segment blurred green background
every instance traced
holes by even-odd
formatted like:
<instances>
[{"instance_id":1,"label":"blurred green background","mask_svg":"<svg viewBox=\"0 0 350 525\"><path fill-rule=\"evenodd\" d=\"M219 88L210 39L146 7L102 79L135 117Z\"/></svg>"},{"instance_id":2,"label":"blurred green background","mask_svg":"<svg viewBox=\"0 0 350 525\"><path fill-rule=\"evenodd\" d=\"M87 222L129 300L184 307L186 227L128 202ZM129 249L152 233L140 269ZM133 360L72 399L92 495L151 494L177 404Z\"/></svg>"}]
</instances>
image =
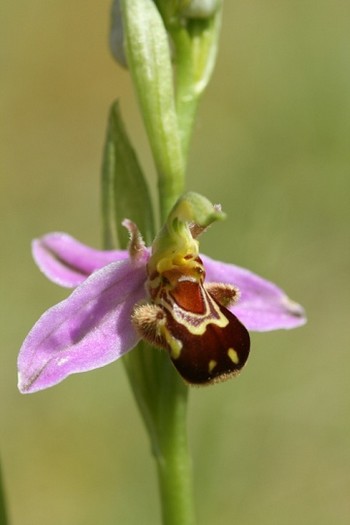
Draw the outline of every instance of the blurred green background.
<instances>
[{"instance_id":1,"label":"blurred green background","mask_svg":"<svg viewBox=\"0 0 350 525\"><path fill-rule=\"evenodd\" d=\"M350 3L345 0L250 0L226 1L220 53L213 79L201 105L191 151L188 187L223 205L229 220L213 227L203 239L202 250L212 256L246 266L283 286L292 298L306 306L309 321L306 327L294 331L253 334L253 349L249 364L238 379L206 389L192 390L189 411L189 431L193 457L199 524L282 525L346 525L350 519L349 267L350 185L350 40L349 33ZM30 253L30 239L49 231L65 230L88 244L100 247L99 174L109 104L119 96L127 125L154 190L154 170L128 75L112 62L107 45L109 0L9 2L2 2L1 31L1 277L1 453L12 525L110 524L153 525L160 523L156 478L148 444L121 363L73 377L53 389L25 397L16 391L16 356L24 336L44 310L66 296L66 292L47 281L34 266Z\"/></svg>"}]
</instances>

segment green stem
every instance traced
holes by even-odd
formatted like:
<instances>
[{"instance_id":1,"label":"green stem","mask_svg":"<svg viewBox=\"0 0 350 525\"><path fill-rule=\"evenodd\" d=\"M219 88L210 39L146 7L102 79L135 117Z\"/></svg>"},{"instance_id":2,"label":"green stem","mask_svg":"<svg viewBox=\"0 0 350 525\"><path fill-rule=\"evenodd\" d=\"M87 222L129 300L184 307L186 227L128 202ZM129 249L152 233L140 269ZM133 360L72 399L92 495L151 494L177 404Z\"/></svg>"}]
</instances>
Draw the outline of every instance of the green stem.
<instances>
[{"instance_id":1,"label":"green stem","mask_svg":"<svg viewBox=\"0 0 350 525\"><path fill-rule=\"evenodd\" d=\"M195 525L194 501L192 483L192 467L188 448L186 422L188 395L188 388L178 376L168 359L163 368L163 374L158 410L158 443L159 447L155 455L161 498L163 525Z\"/></svg>"},{"instance_id":2,"label":"green stem","mask_svg":"<svg viewBox=\"0 0 350 525\"><path fill-rule=\"evenodd\" d=\"M169 177L169 175L164 175L158 169L158 182L159 204L161 225L165 222L169 213L179 196L183 193L185 188L184 177L180 176L175 178Z\"/></svg>"}]
</instances>

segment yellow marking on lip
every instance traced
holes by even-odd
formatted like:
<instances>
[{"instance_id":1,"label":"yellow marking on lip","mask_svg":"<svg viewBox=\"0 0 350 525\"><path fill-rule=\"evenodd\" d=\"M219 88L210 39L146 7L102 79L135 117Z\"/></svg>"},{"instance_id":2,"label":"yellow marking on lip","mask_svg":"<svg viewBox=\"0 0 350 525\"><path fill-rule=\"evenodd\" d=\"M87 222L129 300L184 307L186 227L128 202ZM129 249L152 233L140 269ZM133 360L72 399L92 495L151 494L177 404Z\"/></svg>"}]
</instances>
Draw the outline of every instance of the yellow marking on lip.
<instances>
[{"instance_id":1,"label":"yellow marking on lip","mask_svg":"<svg viewBox=\"0 0 350 525\"><path fill-rule=\"evenodd\" d=\"M172 359L178 359L180 356L183 345L181 341L177 339L170 334L169 333L168 339L167 337L169 344L170 348L170 352Z\"/></svg>"},{"instance_id":2,"label":"yellow marking on lip","mask_svg":"<svg viewBox=\"0 0 350 525\"><path fill-rule=\"evenodd\" d=\"M228 356L234 364L239 364L239 358L237 353L233 348L229 348L227 352Z\"/></svg>"},{"instance_id":3,"label":"yellow marking on lip","mask_svg":"<svg viewBox=\"0 0 350 525\"><path fill-rule=\"evenodd\" d=\"M217 361L213 360L210 360L209 363L208 368L210 374L217 365Z\"/></svg>"},{"instance_id":4,"label":"yellow marking on lip","mask_svg":"<svg viewBox=\"0 0 350 525\"><path fill-rule=\"evenodd\" d=\"M198 324L194 324L184 318L182 314L184 311L172 298L168 298L169 302L161 301L159 303L162 307L166 308L170 313L175 321L184 326L194 335L203 335L205 332L209 324L213 324L221 328L225 327L229 324L229 320L227 318L221 311L217 304L208 295L204 295L204 299L206 314L195 314L191 312L184 312L191 319L199 321ZM213 318L210 309L210 304L218 317Z\"/></svg>"}]
</instances>

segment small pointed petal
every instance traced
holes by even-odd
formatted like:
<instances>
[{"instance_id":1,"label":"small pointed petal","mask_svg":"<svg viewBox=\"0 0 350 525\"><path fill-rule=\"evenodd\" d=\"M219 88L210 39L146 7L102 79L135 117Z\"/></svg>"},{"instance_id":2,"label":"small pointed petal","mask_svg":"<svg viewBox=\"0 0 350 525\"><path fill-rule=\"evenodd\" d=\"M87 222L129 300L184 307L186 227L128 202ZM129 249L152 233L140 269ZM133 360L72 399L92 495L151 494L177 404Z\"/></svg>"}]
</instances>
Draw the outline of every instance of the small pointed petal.
<instances>
[{"instance_id":1,"label":"small pointed petal","mask_svg":"<svg viewBox=\"0 0 350 525\"><path fill-rule=\"evenodd\" d=\"M283 290L274 284L251 272L243 268L211 259L205 255L200 255L205 267L207 282L219 282L228 283L238 287L241 293L240 299L236 304L229 308L250 331L266 331L278 329L291 329L305 324L306 320L304 309L298 304L290 300Z\"/></svg>"},{"instance_id":2,"label":"small pointed petal","mask_svg":"<svg viewBox=\"0 0 350 525\"><path fill-rule=\"evenodd\" d=\"M105 365L117 359L134 347L139 338L131 323L131 316L135 304L145 297L146 268L144 263L137 265L129 260L111 264L94 273L75 290L67 299L48 310L35 325L23 343L18 359L19 381L19 390L23 393L30 393L50 387L60 382L70 374L91 370Z\"/></svg>"},{"instance_id":3,"label":"small pointed petal","mask_svg":"<svg viewBox=\"0 0 350 525\"><path fill-rule=\"evenodd\" d=\"M91 248L81 243L72 237L64 233L50 233L32 242L32 251L34 259L40 269L50 280L63 287L75 287L82 283L91 273L111 263L126 259L128 258L128 250L122 250L104 251Z\"/></svg>"}]
</instances>

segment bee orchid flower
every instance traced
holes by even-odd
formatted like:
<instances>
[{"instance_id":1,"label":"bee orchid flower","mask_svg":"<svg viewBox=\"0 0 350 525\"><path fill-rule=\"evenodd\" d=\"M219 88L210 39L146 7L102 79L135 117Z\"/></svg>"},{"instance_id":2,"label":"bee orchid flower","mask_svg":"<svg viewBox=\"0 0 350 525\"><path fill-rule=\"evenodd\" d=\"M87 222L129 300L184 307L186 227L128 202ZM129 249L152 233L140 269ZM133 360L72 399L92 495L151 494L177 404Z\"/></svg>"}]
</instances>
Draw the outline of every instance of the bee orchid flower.
<instances>
[{"instance_id":1,"label":"bee orchid flower","mask_svg":"<svg viewBox=\"0 0 350 525\"><path fill-rule=\"evenodd\" d=\"M130 233L129 250L102 251L90 248L64 233L51 233L33 241L33 256L40 270L52 281L61 286L75 288L69 297L45 312L26 337L19 354L18 363L20 393L31 393L53 386L70 375L104 366L118 359L134 348L138 341L142 338L167 351L173 363L186 382L193 384L206 384L225 379L238 373L247 360L250 346L248 331L264 331L295 328L305 323L304 308L289 299L279 287L244 268L212 259L199 253L196 237L213 221L222 218L222 210L197 194L188 193L179 200L151 248L145 246L136 225L127 219L123 223Z\"/></svg>"}]
</instances>

